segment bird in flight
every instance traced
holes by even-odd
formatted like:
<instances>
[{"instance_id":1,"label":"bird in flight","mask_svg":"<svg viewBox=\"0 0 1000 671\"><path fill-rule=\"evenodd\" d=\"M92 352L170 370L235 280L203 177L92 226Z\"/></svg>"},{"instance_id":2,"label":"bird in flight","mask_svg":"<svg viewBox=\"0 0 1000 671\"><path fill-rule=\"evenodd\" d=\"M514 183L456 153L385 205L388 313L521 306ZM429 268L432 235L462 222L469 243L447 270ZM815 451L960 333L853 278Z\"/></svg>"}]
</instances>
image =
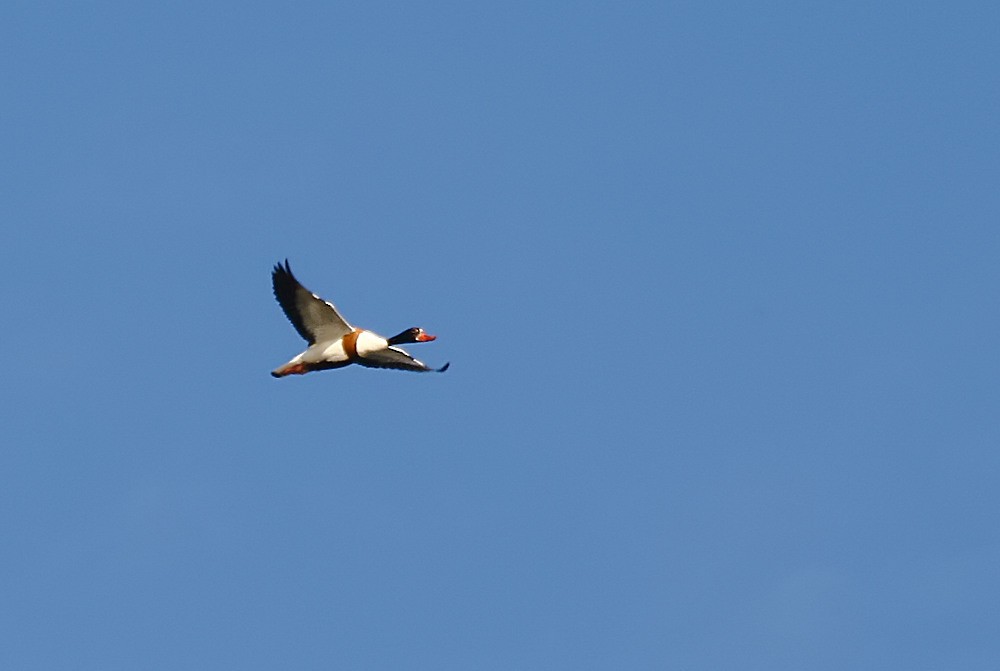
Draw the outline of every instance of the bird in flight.
<instances>
[{"instance_id":1,"label":"bird in flight","mask_svg":"<svg viewBox=\"0 0 1000 671\"><path fill-rule=\"evenodd\" d=\"M419 361L397 346L401 344L433 341L436 337L417 327L409 328L390 338L385 338L371 331L351 326L340 314L334 305L309 291L293 276L287 258L284 264L278 263L272 271L273 290L278 303L295 329L310 344L307 349L273 371L270 375L277 377L343 367L354 363L373 368L388 368L421 372L445 372L451 363L446 363L439 368L432 368Z\"/></svg>"}]
</instances>

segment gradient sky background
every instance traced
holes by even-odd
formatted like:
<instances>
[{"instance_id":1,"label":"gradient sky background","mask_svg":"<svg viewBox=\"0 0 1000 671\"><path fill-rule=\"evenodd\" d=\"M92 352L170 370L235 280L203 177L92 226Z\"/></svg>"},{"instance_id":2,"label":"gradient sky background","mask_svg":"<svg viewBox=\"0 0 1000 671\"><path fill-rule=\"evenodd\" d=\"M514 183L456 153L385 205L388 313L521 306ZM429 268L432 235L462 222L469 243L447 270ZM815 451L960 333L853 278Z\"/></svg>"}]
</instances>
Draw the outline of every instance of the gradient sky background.
<instances>
[{"instance_id":1,"label":"gradient sky background","mask_svg":"<svg viewBox=\"0 0 1000 671\"><path fill-rule=\"evenodd\" d=\"M995 3L436 3L4 3L0 11L0 111L4 334L0 474L0 667L11 669L996 669L1000 659L1000 357L1000 11ZM287 256L305 286L335 302L349 320L387 335L417 324L440 338L410 350L431 365L453 362L443 376L351 369L277 380L267 374L304 347L270 295L270 266Z\"/></svg>"}]
</instances>

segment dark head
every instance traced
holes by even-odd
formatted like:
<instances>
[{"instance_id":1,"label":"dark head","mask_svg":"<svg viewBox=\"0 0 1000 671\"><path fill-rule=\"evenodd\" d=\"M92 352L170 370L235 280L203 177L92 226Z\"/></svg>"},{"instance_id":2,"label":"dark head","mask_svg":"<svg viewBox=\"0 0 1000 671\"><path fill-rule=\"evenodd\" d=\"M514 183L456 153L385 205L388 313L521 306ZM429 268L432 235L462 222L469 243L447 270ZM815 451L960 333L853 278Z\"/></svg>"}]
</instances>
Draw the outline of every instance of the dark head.
<instances>
[{"instance_id":1,"label":"dark head","mask_svg":"<svg viewBox=\"0 0 1000 671\"><path fill-rule=\"evenodd\" d=\"M417 327L412 327L388 339L389 345L395 345L422 342L427 342L435 340L436 336L428 334L422 329Z\"/></svg>"}]
</instances>

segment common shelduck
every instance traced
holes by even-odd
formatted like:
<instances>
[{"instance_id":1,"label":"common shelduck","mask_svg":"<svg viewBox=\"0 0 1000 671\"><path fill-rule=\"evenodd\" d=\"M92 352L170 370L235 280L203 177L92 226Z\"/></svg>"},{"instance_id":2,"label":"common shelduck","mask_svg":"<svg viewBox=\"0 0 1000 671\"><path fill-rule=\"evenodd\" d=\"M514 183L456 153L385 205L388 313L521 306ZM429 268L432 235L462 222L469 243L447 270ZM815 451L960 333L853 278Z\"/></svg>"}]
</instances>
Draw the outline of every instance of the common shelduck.
<instances>
[{"instance_id":1,"label":"common shelduck","mask_svg":"<svg viewBox=\"0 0 1000 671\"><path fill-rule=\"evenodd\" d=\"M353 327L342 317L332 303L325 301L302 286L294 276L286 258L284 266L279 263L273 268L272 277L274 294L285 314L296 330L310 345L306 350L272 372L272 376L276 377L342 367L355 363L372 368L391 368L422 372L445 372L451 363L432 369L394 345L433 341L437 337L426 333L421 328L413 327L387 339L370 331Z\"/></svg>"}]
</instances>

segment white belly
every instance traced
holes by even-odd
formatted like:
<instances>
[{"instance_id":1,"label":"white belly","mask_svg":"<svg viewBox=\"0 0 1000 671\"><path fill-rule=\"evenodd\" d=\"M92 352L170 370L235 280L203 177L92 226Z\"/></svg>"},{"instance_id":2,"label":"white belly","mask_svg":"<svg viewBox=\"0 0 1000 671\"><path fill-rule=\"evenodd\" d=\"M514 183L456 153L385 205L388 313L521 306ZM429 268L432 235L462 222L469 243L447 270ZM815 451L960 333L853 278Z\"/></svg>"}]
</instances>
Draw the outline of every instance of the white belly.
<instances>
[{"instance_id":1,"label":"white belly","mask_svg":"<svg viewBox=\"0 0 1000 671\"><path fill-rule=\"evenodd\" d=\"M329 362L334 363L347 361L348 357L341 339L330 343L317 344L311 347L303 353L302 360L307 363Z\"/></svg>"}]
</instances>

